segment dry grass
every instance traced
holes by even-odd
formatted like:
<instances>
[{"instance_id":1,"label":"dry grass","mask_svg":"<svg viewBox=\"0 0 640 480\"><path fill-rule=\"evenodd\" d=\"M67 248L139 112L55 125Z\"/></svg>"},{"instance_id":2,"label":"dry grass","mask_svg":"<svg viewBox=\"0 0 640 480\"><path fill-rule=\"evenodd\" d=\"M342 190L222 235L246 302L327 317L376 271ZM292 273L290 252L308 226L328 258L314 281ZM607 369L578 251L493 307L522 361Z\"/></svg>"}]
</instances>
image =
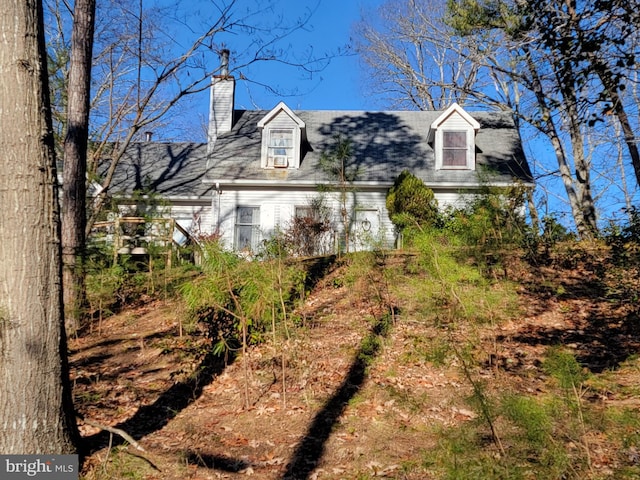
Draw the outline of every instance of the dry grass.
<instances>
[{"instance_id":1,"label":"dry grass","mask_svg":"<svg viewBox=\"0 0 640 480\"><path fill-rule=\"evenodd\" d=\"M599 277L605 258L593 262L593 255L533 268L515 259L507 268L509 280L466 280L446 289L416 264L416 256L398 254L386 258L358 259L323 276L296 315L300 324L289 329L290 339L282 336L251 348L246 359L250 370L249 408L244 408L245 383L242 362L230 360L228 364L196 356L203 337L179 335L180 310L175 301L148 304L106 319L101 332L73 341L71 361L78 409L88 418L127 430L147 451L143 453L115 445L120 439L82 427L90 453L84 468L84 478L197 479L244 478L248 473L265 480L291 478L307 479L554 478L640 478L640 422L638 418L640 366L634 355L640 345L638 306L607 293L625 286ZM550 346L561 345L585 368L586 380L578 386L582 425L575 410L576 398L561 389L544 365ZM527 408L550 426L552 437L541 437L547 448L532 443L536 436L519 422L518 412ZM485 413L478 406L474 382L491 406L490 416L502 444L502 451L491 437ZM388 305L398 312L386 330L378 327ZM509 415L505 409L506 397L529 399L512 405Z\"/></svg>"}]
</instances>

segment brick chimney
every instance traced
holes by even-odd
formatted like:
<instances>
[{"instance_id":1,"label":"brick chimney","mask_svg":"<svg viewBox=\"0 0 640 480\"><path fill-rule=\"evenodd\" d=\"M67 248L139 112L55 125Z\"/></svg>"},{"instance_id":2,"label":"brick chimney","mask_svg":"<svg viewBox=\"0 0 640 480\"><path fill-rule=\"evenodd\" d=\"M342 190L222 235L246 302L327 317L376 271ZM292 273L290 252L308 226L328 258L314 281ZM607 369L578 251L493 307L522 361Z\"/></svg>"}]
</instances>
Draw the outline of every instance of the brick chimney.
<instances>
[{"instance_id":1,"label":"brick chimney","mask_svg":"<svg viewBox=\"0 0 640 480\"><path fill-rule=\"evenodd\" d=\"M225 49L220 51L220 69L219 74L212 77L210 104L208 136L208 151L211 152L219 135L230 132L233 125L235 84L235 80L233 76L229 75L229 50Z\"/></svg>"}]
</instances>

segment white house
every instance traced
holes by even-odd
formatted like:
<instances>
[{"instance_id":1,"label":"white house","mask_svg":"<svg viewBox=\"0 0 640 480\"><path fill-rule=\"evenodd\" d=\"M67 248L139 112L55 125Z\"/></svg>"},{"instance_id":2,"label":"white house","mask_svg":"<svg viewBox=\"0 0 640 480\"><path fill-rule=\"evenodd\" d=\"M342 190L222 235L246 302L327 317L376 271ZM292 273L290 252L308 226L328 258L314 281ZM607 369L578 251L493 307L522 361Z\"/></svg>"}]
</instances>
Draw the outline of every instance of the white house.
<instances>
[{"instance_id":1,"label":"white house","mask_svg":"<svg viewBox=\"0 0 640 480\"><path fill-rule=\"evenodd\" d=\"M522 149L518 132L510 114L505 112L468 112L455 103L443 111L383 111L293 110L282 101L267 111L235 110L234 105L235 80L223 64L222 75L212 78L208 140L207 144L144 142L133 144L121 164L111 192L125 196L135 189L158 193L171 208L171 215L185 227L204 233L218 232L225 245L236 250L255 249L279 227L286 228L294 217L308 211L311 200L321 195L333 210L335 230L341 230L339 193L330 187L337 182L319 166L321 154L332 152L338 136L349 141L358 174L349 184L347 203L353 249L369 248L372 240L391 248L397 237L385 206L387 192L401 172L407 169L433 190L440 206L458 205L484 185L511 186L516 182L533 187L533 180Z\"/></svg>"}]
</instances>

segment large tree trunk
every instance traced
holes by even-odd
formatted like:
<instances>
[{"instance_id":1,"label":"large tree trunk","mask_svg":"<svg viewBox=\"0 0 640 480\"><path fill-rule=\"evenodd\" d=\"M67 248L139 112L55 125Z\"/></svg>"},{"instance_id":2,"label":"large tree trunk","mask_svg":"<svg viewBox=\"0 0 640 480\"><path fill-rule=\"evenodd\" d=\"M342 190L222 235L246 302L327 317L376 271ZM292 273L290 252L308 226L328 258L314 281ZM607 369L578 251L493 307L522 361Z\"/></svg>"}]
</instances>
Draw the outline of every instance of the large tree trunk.
<instances>
[{"instance_id":1,"label":"large tree trunk","mask_svg":"<svg viewBox=\"0 0 640 480\"><path fill-rule=\"evenodd\" d=\"M62 211L63 276L65 315L69 331L75 331L79 328L86 296L85 287L84 257L86 242L85 230L86 224L86 179L91 67L95 11L95 0L77 0L75 4L71 48L70 69L68 85L67 128L64 144L63 188L62 203L64 207Z\"/></svg>"},{"instance_id":2,"label":"large tree trunk","mask_svg":"<svg viewBox=\"0 0 640 480\"><path fill-rule=\"evenodd\" d=\"M66 358L66 345L62 306L59 220L56 193L54 146L49 105L42 9L41 1L32 0L1 0L2 14L0 19L0 146L0 451L4 454L50 454L75 453L76 430Z\"/></svg>"}]
</instances>

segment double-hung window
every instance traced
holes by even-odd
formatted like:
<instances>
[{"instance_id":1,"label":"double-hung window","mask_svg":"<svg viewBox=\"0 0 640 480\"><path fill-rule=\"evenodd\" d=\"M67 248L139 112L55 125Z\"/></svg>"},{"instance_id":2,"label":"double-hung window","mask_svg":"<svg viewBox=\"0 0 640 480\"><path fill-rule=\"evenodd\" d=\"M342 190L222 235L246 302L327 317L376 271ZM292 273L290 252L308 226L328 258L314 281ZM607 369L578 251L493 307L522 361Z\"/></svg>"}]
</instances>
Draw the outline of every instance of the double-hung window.
<instances>
[{"instance_id":1,"label":"double-hung window","mask_svg":"<svg viewBox=\"0 0 640 480\"><path fill-rule=\"evenodd\" d=\"M454 168L452 169L468 168L468 131L448 131L446 130L442 132L442 168Z\"/></svg>"},{"instance_id":2,"label":"double-hung window","mask_svg":"<svg viewBox=\"0 0 640 480\"><path fill-rule=\"evenodd\" d=\"M293 129L286 129L275 128L269 129L268 154L267 165L277 168L286 168L291 164L293 159L294 143L293 141L294 135Z\"/></svg>"},{"instance_id":3,"label":"double-hung window","mask_svg":"<svg viewBox=\"0 0 640 480\"><path fill-rule=\"evenodd\" d=\"M257 251L260 236L260 211L259 207L241 206L237 208L235 230L235 246L237 251Z\"/></svg>"}]
</instances>

